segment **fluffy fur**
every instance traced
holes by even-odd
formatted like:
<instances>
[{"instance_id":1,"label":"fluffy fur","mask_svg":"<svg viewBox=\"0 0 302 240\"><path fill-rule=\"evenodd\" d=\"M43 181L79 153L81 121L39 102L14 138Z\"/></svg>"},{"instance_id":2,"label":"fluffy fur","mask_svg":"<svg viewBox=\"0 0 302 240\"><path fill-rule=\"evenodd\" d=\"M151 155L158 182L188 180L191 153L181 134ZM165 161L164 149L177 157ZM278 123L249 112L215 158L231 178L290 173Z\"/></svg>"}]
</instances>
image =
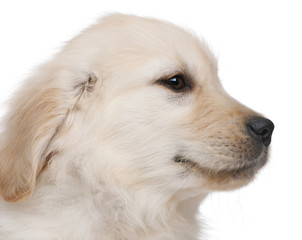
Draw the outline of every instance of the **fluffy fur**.
<instances>
[{"instance_id":1,"label":"fluffy fur","mask_svg":"<svg viewBox=\"0 0 302 240\"><path fill-rule=\"evenodd\" d=\"M196 37L186 31L171 24L152 19L115 14L104 18L72 40L50 61L38 69L35 75L28 79L12 99L9 110L3 122L3 131L0 136L0 193L3 198L0 202L0 239L66 239L145 240L149 239L170 240L198 239L199 233L199 224L196 216L200 202L213 190L226 190L240 187L252 180L258 170L266 161L267 147L258 145L247 133L246 122L249 117L258 115L232 98L224 91L219 82L216 61L207 47ZM175 75L180 75L190 83L185 91L178 92L165 85L163 79L168 79Z\"/></svg>"}]
</instances>

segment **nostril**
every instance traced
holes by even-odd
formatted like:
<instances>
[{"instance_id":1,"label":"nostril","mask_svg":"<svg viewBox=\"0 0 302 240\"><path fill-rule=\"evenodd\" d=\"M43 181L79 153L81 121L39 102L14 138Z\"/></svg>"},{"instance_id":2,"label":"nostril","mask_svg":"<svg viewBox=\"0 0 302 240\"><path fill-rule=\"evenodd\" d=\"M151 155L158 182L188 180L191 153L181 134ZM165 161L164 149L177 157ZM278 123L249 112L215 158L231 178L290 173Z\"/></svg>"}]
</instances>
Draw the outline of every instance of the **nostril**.
<instances>
[{"instance_id":1,"label":"nostril","mask_svg":"<svg viewBox=\"0 0 302 240\"><path fill-rule=\"evenodd\" d=\"M257 117L250 118L247 124L248 128L249 128L251 133L262 138L260 138L265 146L267 146L270 144L271 140L272 133L274 129L274 125L272 121L263 117L261 117L257 116Z\"/></svg>"}]
</instances>

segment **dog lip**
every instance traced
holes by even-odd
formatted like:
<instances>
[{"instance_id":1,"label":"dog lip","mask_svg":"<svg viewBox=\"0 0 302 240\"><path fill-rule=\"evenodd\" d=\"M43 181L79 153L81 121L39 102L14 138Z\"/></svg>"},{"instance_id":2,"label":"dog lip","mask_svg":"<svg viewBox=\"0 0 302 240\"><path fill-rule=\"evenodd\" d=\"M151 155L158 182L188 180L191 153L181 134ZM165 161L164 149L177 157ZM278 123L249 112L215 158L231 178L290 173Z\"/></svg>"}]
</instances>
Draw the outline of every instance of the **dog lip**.
<instances>
[{"instance_id":1,"label":"dog lip","mask_svg":"<svg viewBox=\"0 0 302 240\"><path fill-rule=\"evenodd\" d=\"M178 163L182 162L186 162L187 160L187 159L179 155L176 155L174 158L174 162Z\"/></svg>"},{"instance_id":2,"label":"dog lip","mask_svg":"<svg viewBox=\"0 0 302 240\"><path fill-rule=\"evenodd\" d=\"M199 173L207 177L219 179L223 178L225 176L231 177L235 179L252 178L258 170L266 164L267 160L267 154L265 153L264 152L263 156L256 159L252 162L247 160L246 164L243 164L239 167L220 169L219 170L206 167L202 167L199 163L193 160L184 157L180 155L176 155L173 159L175 163L178 163L183 165L190 170L191 170L196 173Z\"/></svg>"}]
</instances>

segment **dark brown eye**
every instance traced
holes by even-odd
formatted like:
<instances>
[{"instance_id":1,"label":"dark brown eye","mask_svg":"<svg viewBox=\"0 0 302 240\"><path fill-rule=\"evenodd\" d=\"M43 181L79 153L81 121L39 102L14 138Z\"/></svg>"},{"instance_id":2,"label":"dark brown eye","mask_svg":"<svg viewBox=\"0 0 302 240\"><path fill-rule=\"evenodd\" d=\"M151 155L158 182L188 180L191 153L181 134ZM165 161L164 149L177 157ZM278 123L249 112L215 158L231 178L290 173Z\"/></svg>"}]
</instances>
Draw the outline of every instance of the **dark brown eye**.
<instances>
[{"instance_id":1,"label":"dark brown eye","mask_svg":"<svg viewBox=\"0 0 302 240\"><path fill-rule=\"evenodd\" d=\"M184 78L181 76L175 76L173 77L172 77L168 79L162 80L163 84L175 91L179 92L187 88Z\"/></svg>"}]
</instances>

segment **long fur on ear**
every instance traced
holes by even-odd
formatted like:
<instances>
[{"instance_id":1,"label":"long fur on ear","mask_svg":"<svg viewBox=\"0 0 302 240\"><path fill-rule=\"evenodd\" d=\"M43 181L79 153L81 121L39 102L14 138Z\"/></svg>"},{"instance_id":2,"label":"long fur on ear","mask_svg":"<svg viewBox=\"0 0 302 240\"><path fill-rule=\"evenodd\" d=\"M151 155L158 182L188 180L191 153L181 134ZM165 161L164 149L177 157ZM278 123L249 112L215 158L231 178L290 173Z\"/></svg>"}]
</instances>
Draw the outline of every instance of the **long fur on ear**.
<instances>
[{"instance_id":1,"label":"long fur on ear","mask_svg":"<svg viewBox=\"0 0 302 240\"><path fill-rule=\"evenodd\" d=\"M1 134L0 145L0 193L6 201L16 201L29 198L33 190L36 180L36 176L43 167L46 158L45 153L50 142L64 121L67 115L75 106L79 98L83 96L83 92L91 89L91 79L95 79L94 75L75 76L64 72L59 73L51 70L44 70L36 76L28 80L22 88L17 92L12 100L8 113L4 122L4 129Z\"/></svg>"}]
</instances>

